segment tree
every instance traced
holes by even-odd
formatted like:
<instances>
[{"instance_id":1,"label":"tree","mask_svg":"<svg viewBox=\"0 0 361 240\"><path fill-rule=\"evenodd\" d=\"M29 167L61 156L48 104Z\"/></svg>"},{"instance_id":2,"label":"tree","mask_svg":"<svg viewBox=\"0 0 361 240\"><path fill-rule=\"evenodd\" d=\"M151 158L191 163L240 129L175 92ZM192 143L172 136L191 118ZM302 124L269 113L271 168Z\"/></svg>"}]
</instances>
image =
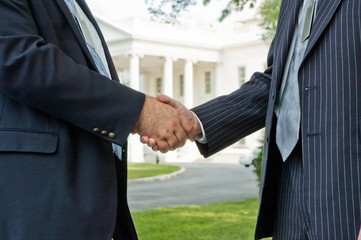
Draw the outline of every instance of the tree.
<instances>
[{"instance_id":1,"label":"tree","mask_svg":"<svg viewBox=\"0 0 361 240\"><path fill-rule=\"evenodd\" d=\"M222 21L233 12L236 11L242 11L247 4L249 4L249 8L253 8L256 2L256 0L229 0L229 1L225 9L222 10L221 15L219 19L219 21ZM205 6L210 3L211 0L203 0L203 3Z\"/></svg>"},{"instance_id":2,"label":"tree","mask_svg":"<svg viewBox=\"0 0 361 240\"><path fill-rule=\"evenodd\" d=\"M189 6L195 5L197 2L197 0L144 0L148 6L148 11L154 18L168 23L172 23L176 22L181 13L188 10ZM274 35L277 24L278 13L280 8L281 0L264 0L260 7L260 12L262 19L261 26L265 29L265 33L263 35L263 39L271 39ZM218 21L222 21L233 12L242 11L246 7L253 8L258 0L227 0L228 2L225 9L222 10ZM212 0L202 0L205 6L209 4Z\"/></svg>"},{"instance_id":3,"label":"tree","mask_svg":"<svg viewBox=\"0 0 361 240\"><path fill-rule=\"evenodd\" d=\"M262 18L262 21L260 25L264 28L265 32L262 35L263 39L272 39L275 34L277 26L277 22L281 4L281 0L264 0L260 7L260 14Z\"/></svg>"},{"instance_id":4,"label":"tree","mask_svg":"<svg viewBox=\"0 0 361 240\"><path fill-rule=\"evenodd\" d=\"M179 16L182 11L187 11L189 6L197 4L197 0L144 0L148 6L148 10L150 14L156 18L161 20L165 22L175 22ZM243 10L245 6L249 3L249 7L253 8L257 0L228 0L228 4L227 4L226 8L221 11L221 16L219 17L219 21L222 21L230 14L235 11L239 11ZM212 0L202 0L205 6L209 4Z\"/></svg>"},{"instance_id":5,"label":"tree","mask_svg":"<svg viewBox=\"0 0 361 240\"><path fill-rule=\"evenodd\" d=\"M172 23L176 22L181 12L186 11L187 11L188 7L192 5L195 5L197 0L145 0L145 1L148 6L148 11L154 18L162 21L168 23Z\"/></svg>"},{"instance_id":6,"label":"tree","mask_svg":"<svg viewBox=\"0 0 361 240\"><path fill-rule=\"evenodd\" d=\"M254 168L253 172L257 175L258 183L260 183L261 174L262 166L263 148L264 144L263 137L262 140L259 141L259 147L255 150L254 155L255 153L255 158L253 159L252 164L255 168Z\"/></svg>"}]
</instances>

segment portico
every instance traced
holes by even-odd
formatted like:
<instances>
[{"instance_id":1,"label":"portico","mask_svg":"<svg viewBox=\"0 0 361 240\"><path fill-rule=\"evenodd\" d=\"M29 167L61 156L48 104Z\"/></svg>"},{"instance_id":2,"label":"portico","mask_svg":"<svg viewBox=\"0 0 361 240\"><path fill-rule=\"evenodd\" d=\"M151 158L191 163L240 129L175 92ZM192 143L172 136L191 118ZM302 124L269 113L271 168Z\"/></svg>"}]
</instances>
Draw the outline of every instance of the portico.
<instances>
[{"instance_id":1,"label":"portico","mask_svg":"<svg viewBox=\"0 0 361 240\"><path fill-rule=\"evenodd\" d=\"M268 44L261 40L257 21L255 20L223 28L195 24L191 22L175 25L161 23L138 17L131 17L115 20L100 14L95 9L94 14L104 34L111 53L120 79L123 84L152 96L161 92L180 101L188 108L198 105L220 95L229 93L235 90L256 71L264 71ZM192 161L201 157L193 143L187 143L185 147L165 155L160 154L159 157L166 161ZM133 162L142 162L147 157L156 154L139 142L139 136L129 136L129 159ZM258 145L260 134L258 133L243 140L221 154L229 154L246 155L251 153Z\"/></svg>"}]
</instances>

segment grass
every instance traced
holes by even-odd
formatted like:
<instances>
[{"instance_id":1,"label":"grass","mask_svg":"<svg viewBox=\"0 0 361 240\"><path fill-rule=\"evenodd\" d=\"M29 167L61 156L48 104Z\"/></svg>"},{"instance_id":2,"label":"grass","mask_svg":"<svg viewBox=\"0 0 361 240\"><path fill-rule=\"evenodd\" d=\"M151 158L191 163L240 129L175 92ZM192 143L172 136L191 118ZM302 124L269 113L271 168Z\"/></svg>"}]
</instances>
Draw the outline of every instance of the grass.
<instances>
[{"instance_id":1,"label":"grass","mask_svg":"<svg viewBox=\"0 0 361 240\"><path fill-rule=\"evenodd\" d=\"M195 205L183 207L165 208L161 208L131 213L133 217L137 231L140 240L250 240L254 239L254 232L257 214L258 202L257 198L240 201L201 205Z\"/></svg>"},{"instance_id":2,"label":"grass","mask_svg":"<svg viewBox=\"0 0 361 240\"><path fill-rule=\"evenodd\" d=\"M137 231L140 240L250 240L254 239L254 232L257 215L258 203L258 199L254 198L241 201L220 203L201 205L194 205L182 207L166 208L161 208L136 212L132 213L133 218ZM147 177L170 173L179 170L181 167L170 165L142 163L128 163L128 178L130 179ZM271 240L270 237L264 240Z\"/></svg>"},{"instance_id":3,"label":"grass","mask_svg":"<svg viewBox=\"0 0 361 240\"><path fill-rule=\"evenodd\" d=\"M181 168L178 166L161 164L143 163L128 163L128 179L142 178L147 177L155 176L165 174L171 173L179 170Z\"/></svg>"}]
</instances>

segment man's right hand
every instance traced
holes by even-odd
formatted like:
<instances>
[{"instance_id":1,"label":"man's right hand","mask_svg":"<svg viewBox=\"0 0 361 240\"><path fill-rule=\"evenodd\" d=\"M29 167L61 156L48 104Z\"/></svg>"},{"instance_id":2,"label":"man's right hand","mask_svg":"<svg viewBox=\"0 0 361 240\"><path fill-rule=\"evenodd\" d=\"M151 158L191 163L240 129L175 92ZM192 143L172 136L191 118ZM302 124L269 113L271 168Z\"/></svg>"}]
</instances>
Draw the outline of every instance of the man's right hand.
<instances>
[{"instance_id":1,"label":"man's right hand","mask_svg":"<svg viewBox=\"0 0 361 240\"><path fill-rule=\"evenodd\" d=\"M163 103L152 97L146 96L145 102L142 110L138 120L133 130L141 136L147 136L157 142L157 149L163 153L183 146L187 139L187 132L190 131L191 126L191 122L188 118L183 115L170 105Z\"/></svg>"},{"instance_id":2,"label":"man's right hand","mask_svg":"<svg viewBox=\"0 0 361 240\"><path fill-rule=\"evenodd\" d=\"M197 134L201 133L201 128L195 113L188 109L182 104L180 102L173 99L165 95L159 93L158 95L157 93L157 98L160 102L165 103L177 110L180 115L184 118L188 120L189 121L182 121L182 126L187 134L187 138L191 140L192 141L194 141ZM145 144L146 144L150 147L155 151L161 150L160 151L162 152L163 147L158 145L163 143L160 142L148 135L141 135L141 137L140 141Z\"/></svg>"}]
</instances>

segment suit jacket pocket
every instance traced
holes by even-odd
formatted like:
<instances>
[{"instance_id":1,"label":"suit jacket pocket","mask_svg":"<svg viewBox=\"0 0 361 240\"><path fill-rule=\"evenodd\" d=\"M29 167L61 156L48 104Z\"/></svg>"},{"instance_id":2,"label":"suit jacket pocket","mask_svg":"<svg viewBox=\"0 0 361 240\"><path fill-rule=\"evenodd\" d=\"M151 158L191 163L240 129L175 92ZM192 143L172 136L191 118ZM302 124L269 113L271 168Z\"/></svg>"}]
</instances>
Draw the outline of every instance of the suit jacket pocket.
<instances>
[{"instance_id":1,"label":"suit jacket pocket","mask_svg":"<svg viewBox=\"0 0 361 240\"><path fill-rule=\"evenodd\" d=\"M0 130L0 152L16 152L39 153L45 153L50 154L56 152L58 144L58 137L55 133L41 132L36 132L20 130Z\"/></svg>"}]
</instances>

